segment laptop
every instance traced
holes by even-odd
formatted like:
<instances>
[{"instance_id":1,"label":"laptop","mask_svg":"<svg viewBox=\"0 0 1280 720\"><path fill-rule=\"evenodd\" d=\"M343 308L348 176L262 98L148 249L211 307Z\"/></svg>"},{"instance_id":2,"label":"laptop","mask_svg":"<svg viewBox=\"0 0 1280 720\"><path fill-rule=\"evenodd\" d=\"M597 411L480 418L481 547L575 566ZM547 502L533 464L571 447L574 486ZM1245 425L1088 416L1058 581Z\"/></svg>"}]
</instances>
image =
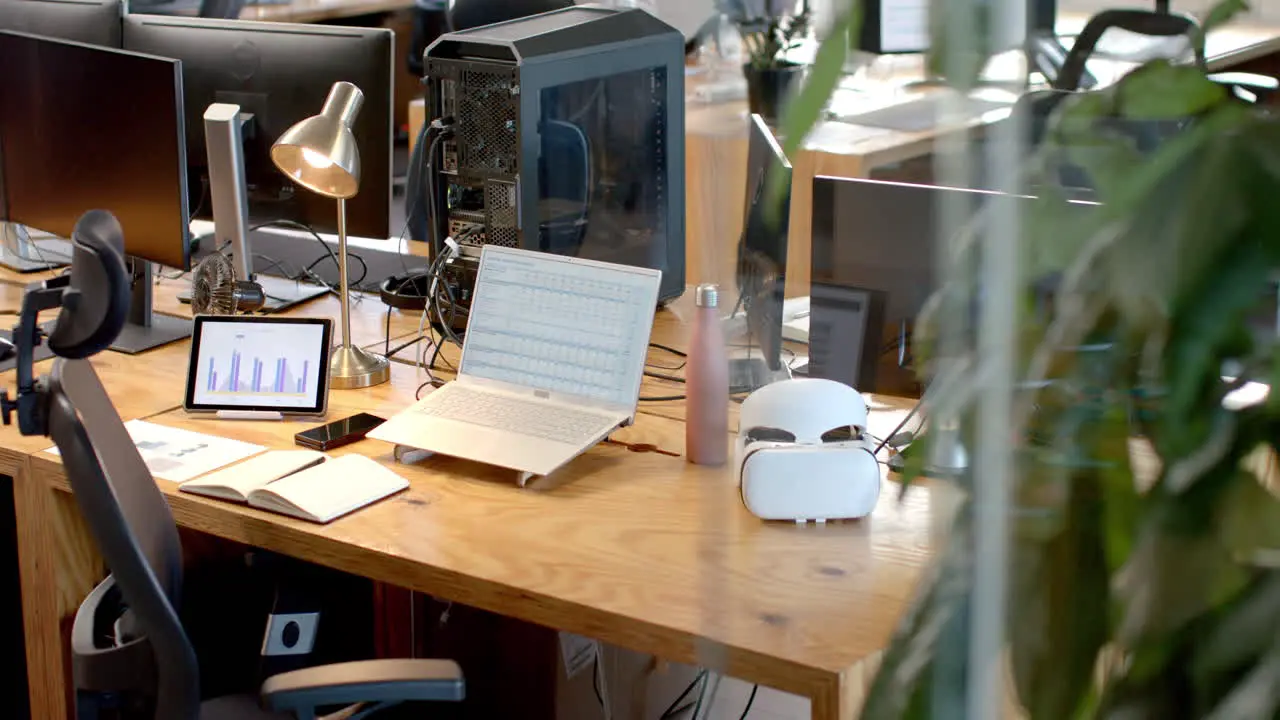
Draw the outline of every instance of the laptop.
<instances>
[{"instance_id":1,"label":"laptop","mask_svg":"<svg viewBox=\"0 0 1280 720\"><path fill-rule=\"evenodd\" d=\"M483 248L457 377L371 432L370 437L416 448L518 470L530 476L549 474L634 419L658 296L661 271L517 249L487 245Z\"/></svg>"}]
</instances>

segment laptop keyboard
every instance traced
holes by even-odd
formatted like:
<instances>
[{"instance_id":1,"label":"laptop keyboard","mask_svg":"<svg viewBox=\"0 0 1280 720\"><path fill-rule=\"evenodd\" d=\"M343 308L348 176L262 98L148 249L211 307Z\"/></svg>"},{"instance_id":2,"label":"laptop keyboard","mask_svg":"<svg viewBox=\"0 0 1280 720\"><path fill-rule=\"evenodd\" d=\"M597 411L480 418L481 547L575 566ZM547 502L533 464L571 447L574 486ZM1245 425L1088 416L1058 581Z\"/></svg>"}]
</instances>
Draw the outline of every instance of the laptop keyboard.
<instances>
[{"instance_id":1,"label":"laptop keyboard","mask_svg":"<svg viewBox=\"0 0 1280 720\"><path fill-rule=\"evenodd\" d=\"M604 415L477 390L452 382L446 387L431 393L421 409L422 413L480 426L561 442L580 445L591 441L613 425L613 419Z\"/></svg>"}]
</instances>

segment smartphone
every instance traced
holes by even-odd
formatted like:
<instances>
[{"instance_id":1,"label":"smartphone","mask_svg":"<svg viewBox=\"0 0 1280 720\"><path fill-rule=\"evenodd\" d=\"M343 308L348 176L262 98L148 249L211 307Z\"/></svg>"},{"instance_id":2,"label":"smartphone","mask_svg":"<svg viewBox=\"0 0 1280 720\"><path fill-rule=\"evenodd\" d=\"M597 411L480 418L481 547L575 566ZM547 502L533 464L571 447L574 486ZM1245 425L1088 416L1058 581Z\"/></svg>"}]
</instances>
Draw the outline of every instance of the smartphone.
<instances>
[{"instance_id":1,"label":"smartphone","mask_svg":"<svg viewBox=\"0 0 1280 720\"><path fill-rule=\"evenodd\" d=\"M383 423L385 419L366 413L361 413L328 424L297 433L295 437L296 444L314 450L326 451L361 440L371 431Z\"/></svg>"}]
</instances>

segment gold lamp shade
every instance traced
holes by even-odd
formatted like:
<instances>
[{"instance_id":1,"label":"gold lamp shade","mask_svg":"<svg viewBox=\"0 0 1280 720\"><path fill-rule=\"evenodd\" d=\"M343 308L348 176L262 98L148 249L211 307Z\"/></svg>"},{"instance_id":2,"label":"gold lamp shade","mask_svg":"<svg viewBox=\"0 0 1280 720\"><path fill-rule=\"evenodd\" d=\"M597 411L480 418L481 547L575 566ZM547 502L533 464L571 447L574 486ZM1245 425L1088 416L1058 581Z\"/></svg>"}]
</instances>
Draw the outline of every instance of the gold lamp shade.
<instances>
[{"instance_id":1,"label":"gold lamp shade","mask_svg":"<svg viewBox=\"0 0 1280 720\"><path fill-rule=\"evenodd\" d=\"M319 114L298 122L282 134L273 145L270 152L272 160L278 169L297 183L318 194L335 199L346 199L357 195L360 178L360 160L358 147L351 129L363 102L363 93L354 85L347 82L336 82L332 87Z\"/></svg>"}]
</instances>

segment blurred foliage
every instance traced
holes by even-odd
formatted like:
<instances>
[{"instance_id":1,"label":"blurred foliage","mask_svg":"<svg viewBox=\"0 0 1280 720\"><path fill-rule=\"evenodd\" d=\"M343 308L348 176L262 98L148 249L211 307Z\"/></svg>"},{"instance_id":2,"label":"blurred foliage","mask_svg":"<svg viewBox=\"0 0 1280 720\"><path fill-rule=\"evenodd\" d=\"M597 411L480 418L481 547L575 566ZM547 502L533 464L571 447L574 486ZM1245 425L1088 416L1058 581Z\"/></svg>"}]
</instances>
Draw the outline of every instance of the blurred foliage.
<instances>
[{"instance_id":1,"label":"blurred foliage","mask_svg":"<svg viewBox=\"0 0 1280 720\"><path fill-rule=\"evenodd\" d=\"M756 3L743 0L720 0L717 8L737 27L747 54L747 63L752 69L761 70L795 65L786 59L786 53L795 49L808 37L810 31L811 11L808 2L801 3L798 8L795 0L763 0L763 5L757 9Z\"/></svg>"},{"instance_id":2,"label":"blurred foliage","mask_svg":"<svg viewBox=\"0 0 1280 720\"><path fill-rule=\"evenodd\" d=\"M1193 67L1153 60L1104 90L1067 96L1058 106L1040 145L1029 153L1023 181L1040 199L1025 206L1021 231L1022 302L1017 331L1020 370L1013 435L1016 464L1007 631L1008 659L1017 700L1032 719L1280 719L1280 461L1280 390L1248 408L1223 402L1243 381L1222 376L1224 366L1280 384L1280 350L1270 332L1257 332L1276 316L1256 317L1280 278L1280 123L1266 111L1236 100ZM937 684L953 674L944 645L962 642L973 568L971 509L963 504L930 572L897 629L863 711L863 719L937 718ZM856 3L820 46L816 65L784 123L787 152L796 153L837 84L848 42L862 17ZM976 274L961 273L931 300L916 326L917 355L928 359L944 306L970 307L978 292ZM961 381L935 377L932 392L956 409L970 438L974 424L973 373L959 373ZM1057 187L1067 168L1092 184L1100 205L1085 211ZM969 229L955 266L973 271L981 264L978 239L986 229L981 216ZM1247 7L1241 0L1225 0L1204 16L1205 31ZM965 337L953 362L972 369L980 365L976 337ZM964 60L948 80L962 89L977 75ZM971 19L982 48L986 21Z\"/></svg>"}]
</instances>

